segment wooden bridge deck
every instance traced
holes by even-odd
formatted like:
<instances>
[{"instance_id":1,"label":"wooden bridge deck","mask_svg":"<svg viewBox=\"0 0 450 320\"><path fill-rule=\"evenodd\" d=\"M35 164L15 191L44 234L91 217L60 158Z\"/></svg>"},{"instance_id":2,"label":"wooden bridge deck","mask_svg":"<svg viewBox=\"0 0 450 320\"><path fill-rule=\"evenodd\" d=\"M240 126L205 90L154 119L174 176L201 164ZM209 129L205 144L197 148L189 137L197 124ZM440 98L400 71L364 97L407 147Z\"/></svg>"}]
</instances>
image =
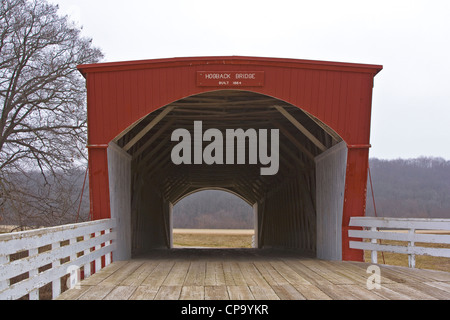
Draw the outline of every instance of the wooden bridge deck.
<instances>
[{"instance_id":1,"label":"wooden bridge deck","mask_svg":"<svg viewBox=\"0 0 450 320\"><path fill-rule=\"evenodd\" d=\"M450 272L445 272L380 265L381 273L381 288L368 290L366 282L370 275L366 272L371 263L363 263L319 260L287 251L247 249L173 249L171 250L155 250L145 256L127 261L115 262L80 283L79 287L64 292L59 298L63 300L86 299L111 299L122 300L126 299L171 300L187 299L192 300L283 300L316 299L339 300L356 299L360 300L377 299L415 300L424 299L429 300L433 299L450 300Z\"/></svg>"}]
</instances>

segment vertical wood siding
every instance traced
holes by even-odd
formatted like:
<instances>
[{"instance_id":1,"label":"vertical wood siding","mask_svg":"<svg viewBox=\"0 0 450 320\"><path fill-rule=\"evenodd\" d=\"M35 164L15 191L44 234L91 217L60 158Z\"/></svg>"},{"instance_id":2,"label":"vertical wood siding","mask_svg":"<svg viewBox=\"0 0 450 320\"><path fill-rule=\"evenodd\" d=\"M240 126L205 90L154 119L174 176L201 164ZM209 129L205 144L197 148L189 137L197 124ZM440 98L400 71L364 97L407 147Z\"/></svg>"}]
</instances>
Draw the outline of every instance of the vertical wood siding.
<instances>
[{"instance_id":1,"label":"vertical wood siding","mask_svg":"<svg viewBox=\"0 0 450 320\"><path fill-rule=\"evenodd\" d=\"M350 249L348 232L351 228L349 225L351 217L361 216L365 216L366 198L367 186L368 164L369 156L367 148L354 148L350 147L347 156L347 162L345 188L345 194L342 224L342 240L343 260L348 260L363 261L363 254L360 250Z\"/></svg>"},{"instance_id":2,"label":"vertical wood siding","mask_svg":"<svg viewBox=\"0 0 450 320\"><path fill-rule=\"evenodd\" d=\"M258 210L259 236L258 243L259 247L282 247L302 249L307 252L314 253L316 249L316 234L315 211L313 201L313 187L308 180L308 175L313 172L298 172L292 177L275 186L266 196L263 203L258 203Z\"/></svg>"},{"instance_id":3,"label":"vertical wood siding","mask_svg":"<svg viewBox=\"0 0 450 320\"><path fill-rule=\"evenodd\" d=\"M108 158L108 166L109 188L110 200L111 216L117 223L116 233L117 243L116 249L114 253L114 261L127 260L131 258L131 171L131 156L113 142L111 142L107 150Z\"/></svg>"},{"instance_id":4,"label":"vertical wood siding","mask_svg":"<svg viewBox=\"0 0 450 320\"><path fill-rule=\"evenodd\" d=\"M341 260L342 256L342 237L341 232L343 211L344 199L347 151L345 142L341 142L315 158L316 168L316 199L317 205L316 210L317 220L317 257L321 259L336 260Z\"/></svg>"}]
</instances>

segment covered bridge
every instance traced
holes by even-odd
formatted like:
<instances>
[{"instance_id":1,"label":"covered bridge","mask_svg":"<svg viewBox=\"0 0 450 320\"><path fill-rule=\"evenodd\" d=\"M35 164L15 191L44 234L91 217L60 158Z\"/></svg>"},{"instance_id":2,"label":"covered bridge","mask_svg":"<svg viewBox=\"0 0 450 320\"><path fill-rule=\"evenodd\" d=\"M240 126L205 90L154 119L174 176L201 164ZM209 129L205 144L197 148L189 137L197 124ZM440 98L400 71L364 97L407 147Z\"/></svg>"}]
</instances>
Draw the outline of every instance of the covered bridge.
<instances>
[{"instance_id":1,"label":"covered bridge","mask_svg":"<svg viewBox=\"0 0 450 320\"><path fill-rule=\"evenodd\" d=\"M362 260L362 251L349 248L348 227L350 216L364 216L370 137L372 91L375 75L383 68L377 65L271 58L229 56L219 57L176 58L81 65L79 69L87 81L89 170L91 211L93 219L116 218L118 239L114 260L124 260L153 248L170 248L172 243L171 220L172 208L180 199L198 190L211 189L226 190L242 198L254 208L256 243L257 248L278 247L293 248L312 252L319 258L335 260ZM276 144L269 144L272 156L278 151L278 159L272 158L273 169L263 174L261 169L270 166L261 155L262 146L249 138L244 145L237 146L236 153L245 151L246 161L212 163L194 153L211 145L213 139L203 134L222 132L225 138L228 129L255 130L260 141L276 138ZM191 163L175 163L173 153L180 141L174 141L173 134L178 129L187 130L193 138ZM223 160L232 151L226 145L223 150ZM248 157L253 151L260 155L259 161ZM214 157L220 158L215 148ZM261 134L264 130L268 132L266 137Z\"/></svg>"}]
</instances>

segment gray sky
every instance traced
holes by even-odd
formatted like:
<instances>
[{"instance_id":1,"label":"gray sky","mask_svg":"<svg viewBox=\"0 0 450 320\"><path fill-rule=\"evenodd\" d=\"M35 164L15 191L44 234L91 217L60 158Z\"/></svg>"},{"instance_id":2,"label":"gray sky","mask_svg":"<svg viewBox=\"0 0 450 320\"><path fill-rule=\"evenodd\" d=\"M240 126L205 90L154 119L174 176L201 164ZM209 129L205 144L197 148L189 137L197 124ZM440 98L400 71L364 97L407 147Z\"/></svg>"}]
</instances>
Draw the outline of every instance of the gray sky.
<instances>
[{"instance_id":1,"label":"gray sky","mask_svg":"<svg viewBox=\"0 0 450 320\"><path fill-rule=\"evenodd\" d=\"M145 0L48 0L60 6L60 12L68 15L82 27L85 35L92 38L95 45L101 48L105 55L104 62L130 60L178 57L232 55L289 58L377 64L383 65L384 69L376 76L373 98L370 156L387 159L435 156L450 160L450 21L450 0L405 1L391 0L364 1L332 0L280 0L274 1L254 0L167 0L161 1Z\"/></svg>"}]
</instances>

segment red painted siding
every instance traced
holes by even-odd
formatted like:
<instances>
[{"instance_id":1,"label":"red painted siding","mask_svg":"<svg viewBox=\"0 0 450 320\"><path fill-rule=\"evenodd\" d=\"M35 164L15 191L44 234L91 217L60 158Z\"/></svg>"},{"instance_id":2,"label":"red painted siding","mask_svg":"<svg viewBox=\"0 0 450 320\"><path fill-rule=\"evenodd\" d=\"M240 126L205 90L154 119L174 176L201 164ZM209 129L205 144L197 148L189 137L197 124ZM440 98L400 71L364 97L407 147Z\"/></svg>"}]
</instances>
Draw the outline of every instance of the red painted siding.
<instances>
[{"instance_id":1,"label":"red painted siding","mask_svg":"<svg viewBox=\"0 0 450 320\"><path fill-rule=\"evenodd\" d=\"M366 203L366 191L368 167L368 148L352 147L348 148L347 161L344 202L342 228L342 260L363 261L363 254L361 250L349 249L349 239L348 234L350 217L355 216L364 216Z\"/></svg>"},{"instance_id":2,"label":"red painted siding","mask_svg":"<svg viewBox=\"0 0 450 320\"><path fill-rule=\"evenodd\" d=\"M325 63L280 59L267 59L249 60L233 58L215 60L205 59L203 60L194 59L190 62L183 59L170 59L153 62L117 63L80 66L82 72L89 75L87 79L88 92L95 92L95 96L89 99L89 133L90 143L107 143L131 124L151 112L181 98L208 91L222 89L211 87L196 87L196 71L265 71L265 85L261 87L243 87L239 89L251 91L275 97L297 106L317 117L330 126L349 144L361 144L369 142L370 128L370 112L373 77L382 67L375 66L348 64Z\"/></svg>"}]
</instances>

